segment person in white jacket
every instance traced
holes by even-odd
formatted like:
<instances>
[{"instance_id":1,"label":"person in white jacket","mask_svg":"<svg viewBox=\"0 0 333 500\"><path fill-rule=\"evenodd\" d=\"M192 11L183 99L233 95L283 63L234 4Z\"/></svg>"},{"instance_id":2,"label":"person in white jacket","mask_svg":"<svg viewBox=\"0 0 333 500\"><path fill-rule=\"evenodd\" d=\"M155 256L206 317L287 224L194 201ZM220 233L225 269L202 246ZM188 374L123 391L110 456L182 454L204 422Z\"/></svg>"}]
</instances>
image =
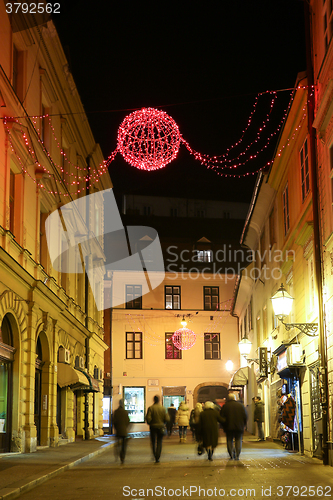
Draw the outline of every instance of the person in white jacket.
<instances>
[{"instance_id":1,"label":"person in white jacket","mask_svg":"<svg viewBox=\"0 0 333 500\"><path fill-rule=\"evenodd\" d=\"M178 424L179 428L179 432L180 442L186 442L187 430L188 425L189 427L189 420L190 416L189 407L185 402L186 401L181 401L176 417L176 421Z\"/></svg>"}]
</instances>

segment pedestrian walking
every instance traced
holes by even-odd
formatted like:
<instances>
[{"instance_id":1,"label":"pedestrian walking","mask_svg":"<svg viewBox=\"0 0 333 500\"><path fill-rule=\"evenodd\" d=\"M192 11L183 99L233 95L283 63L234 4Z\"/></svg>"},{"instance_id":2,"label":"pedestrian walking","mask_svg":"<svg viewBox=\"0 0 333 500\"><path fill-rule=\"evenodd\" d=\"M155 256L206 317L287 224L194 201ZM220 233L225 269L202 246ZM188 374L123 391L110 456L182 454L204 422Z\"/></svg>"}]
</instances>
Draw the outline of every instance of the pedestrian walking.
<instances>
[{"instance_id":1,"label":"pedestrian walking","mask_svg":"<svg viewBox=\"0 0 333 500\"><path fill-rule=\"evenodd\" d=\"M257 424L258 436L258 441L265 441L263 426L264 418L264 414L265 410L263 400L262 402L261 397L258 396L254 398L253 397L255 405L254 414L254 420Z\"/></svg>"},{"instance_id":2,"label":"pedestrian walking","mask_svg":"<svg viewBox=\"0 0 333 500\"><path fill-rule=\"evenodd\" d=\"M189 417L190 419L189 407L186 403L185 401L181 401L178 410L176 417L176 420L178 424L179 428L179 434L180 442L186 442L187 432L187 428L189 425Z\"/></svg>"},{"instance_id":3,"label":"pedestrian walking","mask_svg":"<svg viewBox=\"0 0 333 500\"><path fill-rule=\"evenodd\" d=\"M172 402L169 408L168 406L168 410L169 420L166 425L167 425L167 430L168 436L171 436L173 427L175 423L176 415L177 411Z\"/></svg>"},{"instance_id":4,"label":"pedestrian walking","mask_svg":"<svg viewBox=\"0 0 333 500\"><path fill-rule=\"evenodd\" d=\"M236 394L230 393L224 406L222 407L220 415L222 419L222 425L227 437L227 449L231 460L232 459L239 460L239 456L241 452L242 442L242 438L247 420L247 414L244 406L240 401L236 401Z\"/></svg>"},{"instance_id":5,"label":"pedestrian walking","mask_svg":"<svg viewBox=\"0 0 333 500\"><path fill-rule=\"evenodd\" d=\"M197 403L194 409L193 410L193 422L194 420L193 426L194 430L195 438L198 443L202 442L202 440L200 430L200 415L203 410L202 405L201 403Z\"/></svg>"},{"instance_id":6,"label":"pedestrian walking","mask_svg":"<svg viewBox=\"0 0 333 500\"><path fill-rule=\"evenodd\" d=\"M223 422L218 412L215 408L214 402L207 401L204 406L204 410L200 413L199 422L199 430L202 441L202 445L207 450L208 458L211 462L213 459L213 454L216 447L218 443L218 422Z\"/></svg>"},{"instance_id":7,"label":"pedestrian walking","mask_svg":"<svg viewBox=\"0 0 333 500\"><path fill-rule=\"evenodd\" d=\"M115 411L113 415L113 424L115 428L116 432L117 442L117 449L121 462L124 463L126 452L127 443L128 437L128 430L130 423L128 412L124 408L123 402L122 398L119 402L119 407Z\"/></svg>"},{"instance_id":8,"label":"pedestrian walking","mask_svg":"<svg viewBox=\"0 0 333 500\"><path fill-rule=\"evenodd\" d=\"M150 428L150 437L152 449L156 464L160 459L162 448L162 443L163 437L165 433L165 425L169 420L169 416L167 411L164 406L160 405L160 399L158 395L154 395L154 404L148 408L146 416L146 421Z\"/></svg>"}]
</instances>

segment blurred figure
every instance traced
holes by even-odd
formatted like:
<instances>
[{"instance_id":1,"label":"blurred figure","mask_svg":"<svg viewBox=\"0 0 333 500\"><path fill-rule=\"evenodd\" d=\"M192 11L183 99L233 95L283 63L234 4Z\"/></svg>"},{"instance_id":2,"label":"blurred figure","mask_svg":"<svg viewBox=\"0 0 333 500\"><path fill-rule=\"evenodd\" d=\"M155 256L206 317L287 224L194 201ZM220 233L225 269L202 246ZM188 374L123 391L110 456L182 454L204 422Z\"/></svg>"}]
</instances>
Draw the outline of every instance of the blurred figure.
<instances>
[{"instance_id":1,"label":"blurred figure","mask_svg":"<svg viewBox=\"0 0 333 500\"><path fill-rule=\"evenodd\" d=\"M208 458L211 462L213 459L213 454L216 447L218 443L218 422L223 422L218 412L215 408L214 402L207 401L204 406L204 410L200 413L199 422L200 433L201 435L203 447L207 450Z\"/></svg>"},{"instance_id":2,"label":"blurred figure","mask_svg":"<svg viewBox=\"0 0 333 500\"><path fill-rule=\"evenodd\" d=\"M158 395L154 395L154 404L148 408L146 416L146 421L150 428L150 437L153 454L155 458L155 462L159 464L159 461L162 449L162 442L165 430L165 425L169 420L169 416L167 411L164 406L159 403L160 399Z\"/></svg>"},{"instance_id":3,"label":"blurred figure","mask_svg":"<svg viewBox=\"0 0 333 500\"><path fill-rule=\"evenodd\" d=\"M117 450L120 457L121 463L123 464L125 459L127 442L128 433L128 429L130 422L129 418L128 413L124 408L122 398L119 402L119 407L115 411L113 417L113 424L115 428L116 432L117 442Z\"/></svg>"},{"instance_id":4,"label":"blurred figure","mask_svg":"<svg viewBox=\"0 0 333 500\"><path fill-rule=\"evenodd\" d=\"M172 402L170 406L168 409L169 420L167 423L167 430L168 436L171 436L173 427L175 423L177 409L175 408L173 403Z\"/></svg>"},{"instance_id":5,"label":"blurred figure","mask_svg":"<svg viewBox=\"0 0 333 500\"><path fill-rule=\"evenodd\" d=\"M242 444L242 438L247 420L247 414L244 406L240 401L236 401L236 397L234 393L230 393L224 406L222 407L220 415L222 419L222 425L227 437L227 447L230 458L231 459L239 460Z\"/></svg>"},{"instance_id":6,"label":"blurred figure","mask_svg":"<svg viewBox=\"0 0 333 500\"><path fill-rule=\"evenodd\" d=\"M255 405L254 414L254 420L257 424L258 434L258 441L265 441L264 432L263 430L264 414L265 409L264 408L265 405L261 399L262 398L258 396L254 398L253 397Z\"/></svg>"},{"instance_id":7,"label":"blurred figure","mask_svg":"<svg viewBox=\"0 0 333 500\"><path fill-rule=\"evenodd\" d=\"M202 442L202 440L200 430L200 415L203 410L202 405L202 404L198 402L195 407L193 411L193 422L194 420L193 426L195 438L198 443Z\"/></svg>"},{"instance_id":8,"label":"blurred figure","mask_svg":"<svg viewBox=\"0 0 333 500\"><path fill-rule=\"evenodd\" d=\"M187 432L187 428L189 425L189 408L185 401L181 401L178 410L176 417L176 420L178 424L179 428L179 432L180 442L186 442Z\"/></svg>"}]
</instances>

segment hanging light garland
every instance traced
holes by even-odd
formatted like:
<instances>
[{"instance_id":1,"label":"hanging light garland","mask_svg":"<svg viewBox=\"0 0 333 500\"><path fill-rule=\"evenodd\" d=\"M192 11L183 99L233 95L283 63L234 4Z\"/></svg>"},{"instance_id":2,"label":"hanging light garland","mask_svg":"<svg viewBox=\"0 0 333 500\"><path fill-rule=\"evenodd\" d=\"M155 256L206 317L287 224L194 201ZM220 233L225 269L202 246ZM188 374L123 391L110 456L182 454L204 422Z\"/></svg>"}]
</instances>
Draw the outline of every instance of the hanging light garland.
<instances>
[{"instance_id":1,"label":"hanging light garland","mask_svg":"<svg viewBox=\"0 0 333 500\"><path fill-rule=\"evenodd\" d=\"M33 116L35 136L43 152L51 163L51 170L40 163L31 141L26 132L26 127L17 118L5 117L3 119L11 149L19 161L22 171L28 175L39 188L45 189L48 193L60 195L67 197L83 192L99 181L100 177L105 174L119 152L130 165L136 168L149 171L156 170L163 168L176 158L182 143L194 158L220 176L238 178L253 175L268 168L274 161L268 161L257 170L249 169L245 173L238 170L257 158L261 153L267 149L273 138L279 133L288 114L295 96L295 91L293 91L287 107L280 122L273 132L269 133L267 129L273 109L277 100L277 91L266 91L257 95L251 112L246 125L237 141L228 148L224 154L216 156L210 156L194 150L182 136L176 123L166 112L151 108L143 108L127 115L118 128L117 141L117 147L106 160L96 167L81 167L71 162L62 148L56 134L49 115ZM15 148L9 123L15 123L20 129L23 141L30 156L38 169L44 171L44 179L48 178L58 186L54 189L50 189L46 182L36 179L29 172L26 166L26 160L22 159ZM259 99L265 95L270 96L269 108L254 137L244 148L241 152L232 154L245 140L246 134L252 125L254 116L258 111ZM37 119L48 119L53 138L64 160L61 166L54 161L41 137L37 124ZM306 116L306 104L304 105L302 117L294 131L275 156L280 156L282 152L294 138ZM296 90L306 90L308 86L299 86ZM314 87L312 85L309 99L313 95ZM260 145L260 141L265 141L264 145ZM256 150L251 152L254 145ZM269 134L265 140L265 133ZM60 175L55 174L58 169Z\"/></svg>"}]
</instances>

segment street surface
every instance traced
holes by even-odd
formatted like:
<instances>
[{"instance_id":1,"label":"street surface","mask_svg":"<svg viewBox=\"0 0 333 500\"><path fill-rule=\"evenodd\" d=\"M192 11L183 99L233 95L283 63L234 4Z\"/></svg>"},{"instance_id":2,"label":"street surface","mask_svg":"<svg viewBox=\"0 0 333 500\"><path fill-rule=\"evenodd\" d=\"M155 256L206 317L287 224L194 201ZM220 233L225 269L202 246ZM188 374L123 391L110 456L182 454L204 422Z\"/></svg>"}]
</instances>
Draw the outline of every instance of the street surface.
<instances>
[{"instance_id":1,"label":"street surface","mask_svg":"<svg viewBox=\"0 0 333 500\"><path fill-rule=\"evenodd\" d=\"M197 456L195 446L190 435L186 444L179 443L178 436L174 435L170 438L164 438L160 464L155 464L150 451L150 445L148 437L130 439L124 465L115 455L116 448L112 448L94 458L64 472L19 497L23 500L45 500L93 500L102 499L131 500L145 498L189 498L193 499L212 498L251 498L256 499L269 498L333 498L333 468L328 466L324 467L320 461L288 452L277 444L268 442L257 442L253 436L245 436L240 461L229 460L226 449L225 438L220 438L220 443L214 454L213 461L208 461L207 455Z\"/></svg>"}]
</instances>

